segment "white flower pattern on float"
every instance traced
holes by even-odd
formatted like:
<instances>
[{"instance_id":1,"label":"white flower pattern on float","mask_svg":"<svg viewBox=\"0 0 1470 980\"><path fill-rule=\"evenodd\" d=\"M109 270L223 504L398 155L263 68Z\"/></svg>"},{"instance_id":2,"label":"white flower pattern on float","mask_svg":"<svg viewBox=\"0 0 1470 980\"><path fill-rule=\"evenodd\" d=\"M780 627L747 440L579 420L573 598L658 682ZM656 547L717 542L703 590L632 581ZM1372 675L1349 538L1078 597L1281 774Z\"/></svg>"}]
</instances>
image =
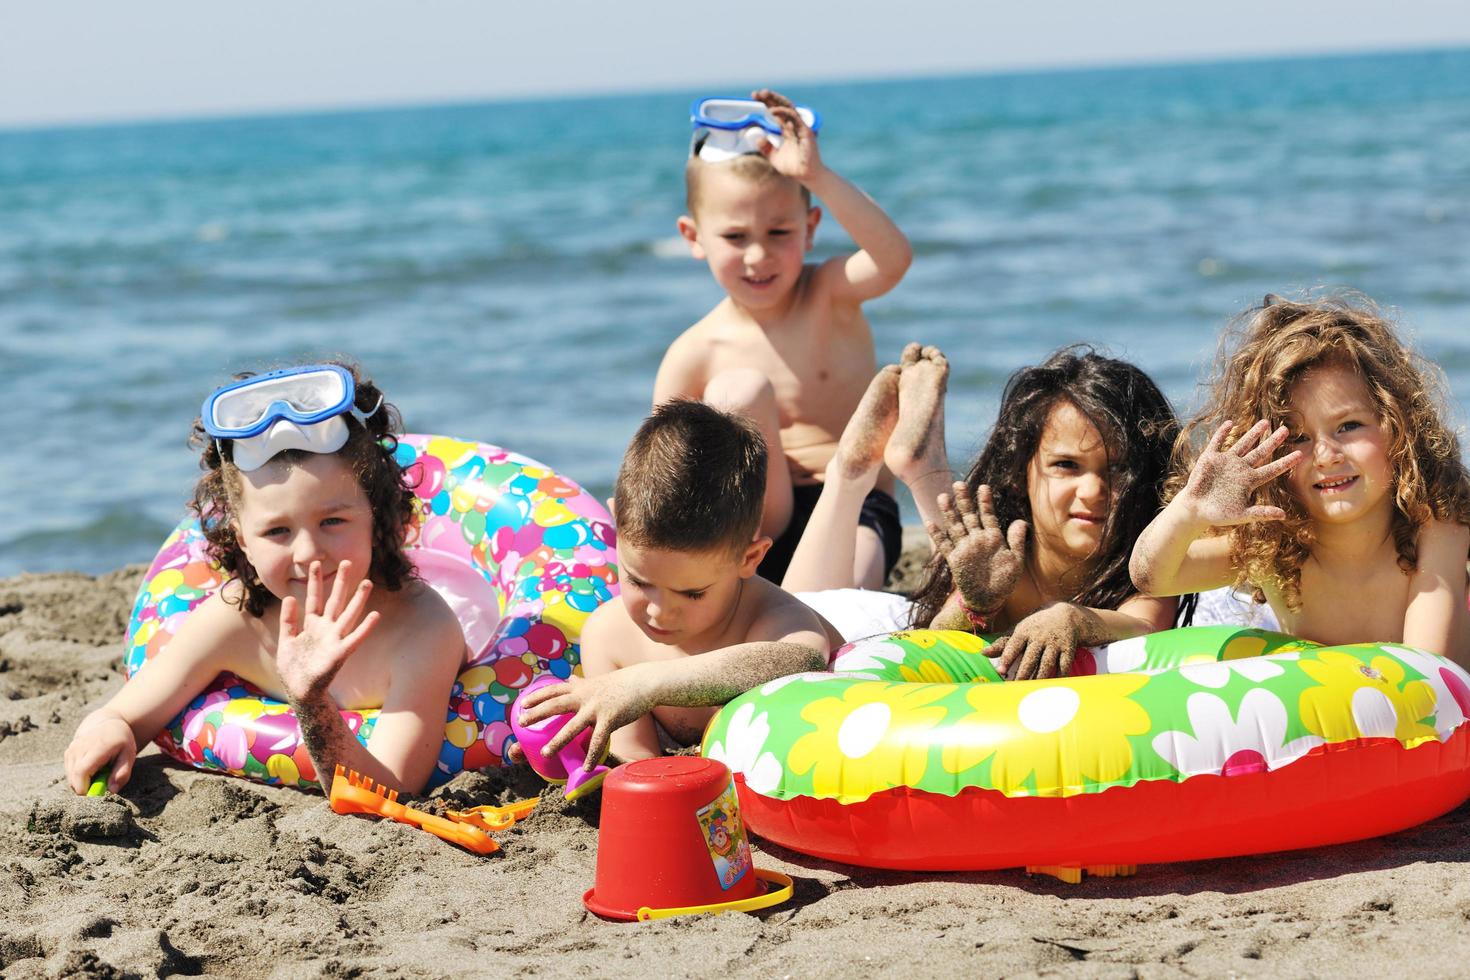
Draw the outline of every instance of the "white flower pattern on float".
<instances>
[{"instance_id":1,"label":"white flower pattern on float","mask_svg":"<svg viewBox=\"0 0 1470 980\"><path fill-rule=\"evenodd\" d=\"M1284 741L1289 721L1286 707L1277 695L1262 689L1253 689L1241 699L1238 716L1232 720L1229 705L1219 696L1204 692L1195 693L1187 699L1186 708L1194 736L1178 730L1161 732L1153 740L1153 749L1177 770L1187 776L1207 774L1238 775L1276 769L1295 761L1324 741L1318 736L1304 736L1289 743Z\"/></svg>"},{"instance_id":2,"label":"white flower pattern on float","mask_svg":"<svg viewBox=\"0 0 1470 980\"><path fill-rule=\"evenodd\" d=\"M1249 658L1231 661L1213 661L1206 663L1184 665L1178 669L1180 674L1198 686L1217 689L1225 687L1234 675L1238 674L1258 683L1283 675L1286 669L1266 658Z\"/></svg>"},{"instance_id":3,"label":"white flower pattern on float","mask_svg":"<svg viewBox=\"0 0 1470 980\"><path fill-rule=\"evenodd\" d=\"M1384 650L1392 653L1422 675L1434 691L1436 705L1433 725L1440 740L1445 741L1460 726L1470 719L1470 674L1453 662L1417 649L1393 644L1383 644Z\"/></svg>"},{"instance_id":4,"label":"white flower pattern on float","mask_svg":"<svg viewBox=\"0 0 1470 980\"><path fill-rule=\"evenodd\" d=\"M768 714L763 712L757 715L754 703L745 703L738 708L726 725L725 741L713 743L705 755L723 763L734 773L742 773L747 787L766 796L780 785L784 772L780 762L774 754L763 750L770 733Z\"/></svg>"},{"instance_id":5,"label":"white flower pattern on float","mask_svg":"<svg viewBox=\"0 0 1470 980\"><path fill-rule=\"evenodd\" d=\"M1116 641L1105 646L1092 648L1096 661L1098 674L1113 674L1137 671L1143 666L1147 659L1147 635Z\"/></svg>"},{"instance_id":6,"label":"white flower pattern on float","mask_svg":"<svg viewBox=\"0 0 1470 980\"><path fill-rule=\"evenodd\" d=\"M759 692L761 696L769 696L790 684L799 682L806 683L817 683L831 681L836 678L859 677L866 679L880 679L866 674L837 673L825 671L811 671L796 674L788 675L774 679L761 686Z\"/></svg>"},{"instance_id":7,"label":"white flower pattern on float","mask_svg":"<svg viewBox=\"0 0 1470 980\"><path fill-rule=\"evenodd\" d=\"M891 665L901 663L907 655L907 651L897 643L879 640L875 641L861 641L850 650L833 661L831 668L836 672L886 671Z\"/></svg>"}]
</instances>

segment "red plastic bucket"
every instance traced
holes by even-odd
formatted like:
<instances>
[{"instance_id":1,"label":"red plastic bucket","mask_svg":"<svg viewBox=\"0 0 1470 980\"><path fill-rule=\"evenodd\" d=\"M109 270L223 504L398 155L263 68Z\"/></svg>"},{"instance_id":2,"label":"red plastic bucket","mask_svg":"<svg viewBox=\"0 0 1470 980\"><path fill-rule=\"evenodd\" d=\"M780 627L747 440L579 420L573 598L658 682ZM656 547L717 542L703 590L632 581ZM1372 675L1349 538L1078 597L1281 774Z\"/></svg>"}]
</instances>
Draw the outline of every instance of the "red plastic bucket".
<instances>
[{"instance_id":1,"label":"red plastic bucket","mask_svg":"<svg viewBox=\"0 0 1470 980\"><path fill-rule=\"evenodd\" d=\"M719 911L775 904L789 895L789 880L754 868L729 769L720 761L695 757L672 757L637 761L616 768L604 780L595 884L584 896L585 907L601 917L628 920L699 911ZM785 881L786 894L767 893L767 881Z\"/></svg>"}]
</instances>

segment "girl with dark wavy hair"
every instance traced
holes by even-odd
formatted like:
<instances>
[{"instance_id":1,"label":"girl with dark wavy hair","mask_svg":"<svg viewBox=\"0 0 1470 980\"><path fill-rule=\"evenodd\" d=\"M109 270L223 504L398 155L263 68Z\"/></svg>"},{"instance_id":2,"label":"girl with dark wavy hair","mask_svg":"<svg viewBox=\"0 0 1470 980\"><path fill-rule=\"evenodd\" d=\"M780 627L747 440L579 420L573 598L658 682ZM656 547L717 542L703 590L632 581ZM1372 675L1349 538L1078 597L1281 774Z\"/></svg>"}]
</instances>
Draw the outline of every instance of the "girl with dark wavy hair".
<instances>
[{"instance_id":1,"label":"girl with dark wavy hair","mask_svg":"<svg viewBox=\"0 0 1470 980\"><path fill-rule=\"evenodd\" d=\"M1223 339L1209 402L1180 435L1169 504L1138 540L1131 561L1133 582L1149 594L1168 595L1234 584L1252 591L1257 602L1268 602L1285 631L1322 643L1401 642L1470 664L1470 617L1466 605L1466 560L1470 547L1470 482L1456 435L1445 421L1439 370L1409 350L1384 314L1363 297L1327 297L1288 301L1269 294L1262 305L1242 313Z\"/></svg>"},{"instance_id":2,"label":"girl with dark wavy hair","mask_svg":"<svg viewBox=\"0 0 1470 980\"><path fill-rule=\"evenodd\" d=\"M914 626L968 629L1002 634L986 651L1005 675L1019 679L1068 674L1077 647L1110 642L1173 626L1179 605L1176 600L1140 596L1128 578L1128 557L1135 538L1158 512L1178 423L1170 404L1152 380L1138 367L1079 346L1058 350L1042 364L1017 371L1007 383L992 435L965 478L938 502L942 518L926 525L937 551L926 582L915 595L912 614Z\"/></svg>"},{"instance_id":3,"label":"girl with dark wavy hair","mask_svg":"<svg viewBox=\"0 0 1470 980\"><path fill-rule=\"evenodd\" d=\"M436 592L419 580L403 548L416 525L415 497L393 455L399 414L353 365L331 362L239 377L210 396L193 432L203 471L191 503L226 583L191 612L168 644L107 703L83 721L65 755L67 782L80 794L98 769L111 764L110 790L128 782L136 753L220 673L232 673L293 706L316 775L326 791L338 763L386 786L416 793L427 783L437 757L450 690L464 654L464 639L456 615ZM382 708L367 748L357 742L338 709Z\"/></svg>"}]
</instances>

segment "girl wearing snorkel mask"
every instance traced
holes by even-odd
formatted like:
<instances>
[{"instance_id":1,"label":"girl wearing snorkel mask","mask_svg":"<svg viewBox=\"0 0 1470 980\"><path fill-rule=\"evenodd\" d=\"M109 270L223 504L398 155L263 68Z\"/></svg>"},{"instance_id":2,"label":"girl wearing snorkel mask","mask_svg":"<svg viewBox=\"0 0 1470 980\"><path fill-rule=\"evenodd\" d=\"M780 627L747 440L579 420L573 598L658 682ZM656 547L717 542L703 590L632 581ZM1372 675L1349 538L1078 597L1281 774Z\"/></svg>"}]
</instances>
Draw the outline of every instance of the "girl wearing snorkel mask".
<instances>
[{"instance_id":1,"label":"girl wearing snorkel mask","mask_svg":"<svg viewBox=\"0 0 1470 980\"><path fill-rule=\"evenodd\" d=\"M442 740L445 705L465 651L460 623L444 600L418 578L404 551L404 536L415 524L415 499L393 454L400 417L375 385L349 364L318 364L240 378L209 395L190 441L204 448L191 508L199 515L213 557L229 580L191 612L171 641L104 706L83 720L64 756L68 785L83 794L93 773L111 764L108 789L115 791L128 782L137 752L221 673L232 673L293 707L312 763L325 792L338 763L390 788L417 793L432 773ZM349 730L338 709L382 708L366 748Z\"/></svg>"}]
</instances>

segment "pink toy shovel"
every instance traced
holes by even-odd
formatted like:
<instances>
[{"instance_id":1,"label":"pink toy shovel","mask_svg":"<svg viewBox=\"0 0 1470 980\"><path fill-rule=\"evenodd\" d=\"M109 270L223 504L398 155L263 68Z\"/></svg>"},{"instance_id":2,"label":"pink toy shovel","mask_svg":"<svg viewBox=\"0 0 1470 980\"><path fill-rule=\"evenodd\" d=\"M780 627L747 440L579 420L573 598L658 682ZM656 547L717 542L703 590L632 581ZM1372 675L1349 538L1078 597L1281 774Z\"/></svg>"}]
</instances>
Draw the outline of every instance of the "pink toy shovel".
<instances>
[{"instance_id":1,"label":"pink toy shovel","mask_svg":"<svg viewBox=\"0 0 1470 980\"><path fill-rule=\"evenodd\" d=\"M533 769L548 782L565 785L564 797L569 800L577 799L599 788L604 778L611 770L600 762L591 772L584 770L592 732L590 727L581 731L552 757L543 756L541 751L573 716L569 713L555 715L528 726L519 723L520 709L517 702L508 713L510 725ZM546 686L561 683L561 679L550 673L538 676L521 691L522 697Z\"/></svg>"}]
</instances>

